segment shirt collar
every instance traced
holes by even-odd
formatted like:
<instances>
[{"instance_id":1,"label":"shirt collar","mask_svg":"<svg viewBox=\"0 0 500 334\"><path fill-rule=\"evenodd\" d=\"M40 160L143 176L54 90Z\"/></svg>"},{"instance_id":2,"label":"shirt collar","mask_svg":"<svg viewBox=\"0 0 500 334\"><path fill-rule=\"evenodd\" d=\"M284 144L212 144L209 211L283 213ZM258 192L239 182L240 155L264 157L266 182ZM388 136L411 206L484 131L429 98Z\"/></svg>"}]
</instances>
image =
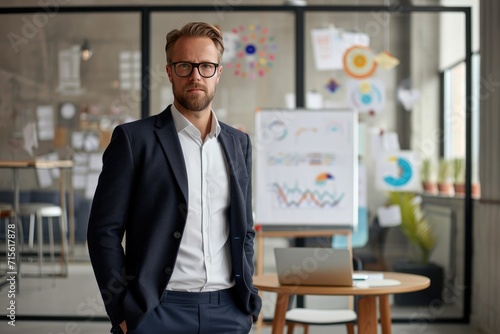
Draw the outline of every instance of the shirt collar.
<instances>
[{"instance_id":1,"label":"shirt collar","mask_svg":"<svg viewBox=\"0 0 500 334\"><path fill-rule=\"evenodd\" d=\"M177 133L179 133L185 130L189 133L197 135L199 137L201 137L201 134L197 128L176 108L173 103L171 106L171 112L174 122ZM211 109L212 116L211 129L208 135L208 138L216 137L220 134L221 128L218 120L214 111Z\"/></svg>"}]
</instances>

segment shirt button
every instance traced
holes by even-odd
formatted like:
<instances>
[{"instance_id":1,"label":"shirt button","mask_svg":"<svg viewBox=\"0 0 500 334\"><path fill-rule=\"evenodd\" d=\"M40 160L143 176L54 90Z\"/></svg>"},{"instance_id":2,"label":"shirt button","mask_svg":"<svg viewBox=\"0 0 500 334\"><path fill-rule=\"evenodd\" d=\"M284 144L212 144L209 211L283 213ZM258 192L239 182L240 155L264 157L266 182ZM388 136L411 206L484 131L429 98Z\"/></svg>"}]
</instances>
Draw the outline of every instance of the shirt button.
<instances>
[{"instance_id":1,"label":"shirt button","mask_svg":"<svg viewBox=\"0 0 500 334\"><path fill-rule=\"evenodd\" d=\"M181 233L177 231L178 232L174 232L174 237L177 239L181 238Z\"/></svg>"}]
</instances>

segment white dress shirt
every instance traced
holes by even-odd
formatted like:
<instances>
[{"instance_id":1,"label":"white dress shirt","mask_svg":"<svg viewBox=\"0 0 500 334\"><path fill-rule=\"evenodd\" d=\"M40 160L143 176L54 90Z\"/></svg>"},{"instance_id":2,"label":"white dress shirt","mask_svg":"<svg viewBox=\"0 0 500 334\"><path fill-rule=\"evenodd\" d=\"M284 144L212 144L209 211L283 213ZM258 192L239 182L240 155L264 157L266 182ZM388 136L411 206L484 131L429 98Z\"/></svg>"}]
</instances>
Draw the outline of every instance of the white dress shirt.
<instances>
[{"instance_id":1,"label":"white dress shirt","mask_svg":"<svg viewBox=\"0 0 500 334\"><path fill-rule=\"evenodd\" d=\"M186 166L188 181L188 209L186 225L183 234L177 259L167 290L188 291L192 292L207 291L212 291L229 288L234 285L231 275L231 269L229 235L229 225L227 221L227 211L229 204L229 178L225 156L220 143L217 138L221 130L220 126L214 112L212 111L211 131L202 143L200 131L190 122L172 105L171 110L174 122L180 141Z\"/></svg>"}]
</instances>

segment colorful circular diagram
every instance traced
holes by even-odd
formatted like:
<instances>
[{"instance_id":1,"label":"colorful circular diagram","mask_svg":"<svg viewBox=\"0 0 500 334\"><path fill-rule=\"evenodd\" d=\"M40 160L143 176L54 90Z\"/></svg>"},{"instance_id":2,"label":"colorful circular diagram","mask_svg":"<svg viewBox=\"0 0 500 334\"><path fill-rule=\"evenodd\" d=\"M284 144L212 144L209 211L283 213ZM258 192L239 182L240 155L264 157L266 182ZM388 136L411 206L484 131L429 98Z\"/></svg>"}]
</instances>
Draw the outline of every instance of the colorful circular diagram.
<instances>
[{"instance_id":1,"label":"colorful circular diagram","mask_svg":"<svg viewBox=\"0 0 500 334\"><path fill-rule=\"evenodd\" d=\"M375 60L375 55L373 51L368 47L362 46L353 46L345 51L343 60L344 66L344 70L346 74L354 78L358 79L362 79L367 78L373 75L377 67L377 63Z\"/></svg>"},{"instance_id":2,"label":"colorful circular diagram","mask_svg":"<svg viewBox=\"0 0 500 334\"><path fill-rule=\"evenodd\" d=\"M247 26L241 25L230 32L239 35L239 40L236 47L236 55L234 59L225 66L236 76L253 79L265 76L273 66L275 59L276 44L274 42L274 37L269 34L269 29L261 26L252 24Z\"/></svg>"},{"instance_id":3,"label":"colorful circular diagram","mask_svg":"<svg viewBox=\"0 0 500 334\"><path fill-rule=\"evenodd\" d=\"M384 86L383 82L377 79L367 79L369 80L359 81L352 80L348 86L348 93L349 103L353 108L359 112L378 112L384 107L385 101Z\"/></svg>"},{"instance_id":4,"label":"colorful circular diagram","mask_svg":"<svg viewBox=\"0 0 500 334\"><path fill-rule=\"evenodd\" d=\"M273 133L275 139L279 141L285 139L288 133L288 130L285 123L283 121L279 120L274 120L268 125L268 129Z\"/></svg>"},{"instance_id":5,"label":"colorful circular diagram","mask_svg":"<svg viewBox=\"0 0 500 334\"><path fill-rule=\"evenodd\" d=\"M400 187L404 186L408 184L412 178L413 174L413 170L411 164L404 158L395 156L390 158L389 157L389 161L396 162L399 168L399 173L398 177L390 175L384 177L384 181L389 185L395 187Z\"/></svg>"}]
</instances>

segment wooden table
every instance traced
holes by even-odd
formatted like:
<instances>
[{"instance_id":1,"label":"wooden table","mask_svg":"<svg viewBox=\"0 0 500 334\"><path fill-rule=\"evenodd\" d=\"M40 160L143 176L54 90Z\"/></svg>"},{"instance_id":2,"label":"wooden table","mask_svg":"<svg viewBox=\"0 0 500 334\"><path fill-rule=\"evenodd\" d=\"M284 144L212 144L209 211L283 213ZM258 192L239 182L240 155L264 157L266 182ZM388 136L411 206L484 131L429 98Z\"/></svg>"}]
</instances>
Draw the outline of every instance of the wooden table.
<instances>
[{"instance_id":1,"label":"wooden table","mask_svg":"<svg viewBox=\"0 0 500 334\"><path fill-rule=\"evenodd\" d=\"M14 194L14 201L13 206L15 215L14 220L17 222L19 210L19 169L53 169L58 168L60 171L59 183L60 197L60 203L63 213L63 219L66 220L69 213L69 245L70 255L74 253L75 235L74 208L74 193L72 183L72 177L71 172L74 165L72 160L26 160L16 161L0 161L0 168L12 169L14 174L13 180ZM69 179L68 185L69 195L69 202L67 206L65 193L66 191L66 175ZM68 170L68 175L64 172Z\"/></svg>"},{"instance_id":2,"label":"wooden table","mask_svg":"<svg viewBox=\"0 0 500 334\"><path fill-rule=\"evenodd\" d=\"M282 334L285 326L285 315L288 308L290 295L335 295L362 296L359 298L357 311L358 317L358 333L367 334L377 334L377 300L379 304L380 320L383 334L391 334L391 313L389 301L389 295L392 294L411 292L422 290L430 286L430 279L423 276L391 272L383 272L385 279L397 280L402 284L389 286L367 287L349 287L315 286L280 285L276 274L260 275L255 276L253 280L255 287L262 291L275 292L278 294L276 304L274 317L272 327L272 334Z\"/></svg>"}]
</instances>

